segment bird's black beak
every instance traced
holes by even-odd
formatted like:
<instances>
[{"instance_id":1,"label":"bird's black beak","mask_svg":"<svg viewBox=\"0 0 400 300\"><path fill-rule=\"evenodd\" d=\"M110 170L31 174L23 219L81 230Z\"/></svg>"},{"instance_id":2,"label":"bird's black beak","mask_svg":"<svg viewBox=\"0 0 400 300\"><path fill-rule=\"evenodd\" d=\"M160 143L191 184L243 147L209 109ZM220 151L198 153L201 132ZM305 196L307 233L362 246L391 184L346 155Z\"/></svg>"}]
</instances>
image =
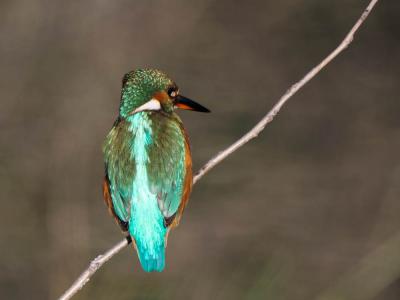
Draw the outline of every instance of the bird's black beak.
<instances>
[{"instance_id":1,"label":"bird's black beak","mask_svg":"<svg viewBox=\"0 0 400 300\"><path fill-rule=\"evenodd\" d=\"M190 110L199 112L203 112L207 113L211 111L196 102L192 100L187 98L180 95L177 95L175 98L175 106L181 109Z\"/></svg>"}]
</instances>

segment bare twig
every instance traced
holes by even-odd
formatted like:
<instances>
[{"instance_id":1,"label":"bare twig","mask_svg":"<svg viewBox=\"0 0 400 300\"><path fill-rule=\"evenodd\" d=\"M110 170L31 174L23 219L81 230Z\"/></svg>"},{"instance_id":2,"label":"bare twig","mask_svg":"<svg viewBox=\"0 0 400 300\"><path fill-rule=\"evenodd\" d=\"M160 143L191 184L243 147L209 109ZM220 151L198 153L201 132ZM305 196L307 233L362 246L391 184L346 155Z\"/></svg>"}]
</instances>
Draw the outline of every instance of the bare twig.
<instances>
[{"instance_id":1,"label":"bare twig","mask_svg":"<svg viewBox=\"0 0 400 300\"><path fill-rule=\"evenodd\" d=\"M248 132L238 140L226 149L216 155L205 164L194 177L194 184L210 170L228 156L252 139L258 136L259 133L264 129L267 124L271 122L286 102L291 97L317 74L351 43L353 40L355 32L357 31L369 14L378 0L372 0L345 38L336 49L332 52L322 61L310 71L299 81L292 85L267 114Z\"/></svg>"},{"instance_id":2,"label":"bare twig","mask_svg":"<svg viewBox=\"0 0 400 300\"><path fill-rule=\"evenodd\" d=\"M362 14L350 31L336 49L335 49L324 59L316 66L307 73L302 79L291 86L268 113L247 133L229 147L219 153L208 161L198 172L193 179L194 184L200 179L209 171L223 160L252 139L254 139L264 129L267 124L271 122L286 102L300 89L314 77L353 41L354 35L358 30L368 16L370 12L378 1L379 0L372 0ZM102 255L99 256L92 261L89 266L79 277L73 284L59 299L62 300L68 300L75 294L88 282L91 277L101 266L115 255L129 243L127 239L124 239L112 248Z\"/></svg>"},{"instance_id":3,"label":"bare twig","mask_svg":"<svg viewBox=\"0 0 400 300\"><path fill-rule=\"evenodd\" d=\"M79 277L73 284L58 300L66 300L71 298L75 294L88 282L90 278L100 267L131 242L130 238L126 238L121 241L105 253L96 257L94 260L92 260L89 266Z\"/></svg>"}]
</instances>

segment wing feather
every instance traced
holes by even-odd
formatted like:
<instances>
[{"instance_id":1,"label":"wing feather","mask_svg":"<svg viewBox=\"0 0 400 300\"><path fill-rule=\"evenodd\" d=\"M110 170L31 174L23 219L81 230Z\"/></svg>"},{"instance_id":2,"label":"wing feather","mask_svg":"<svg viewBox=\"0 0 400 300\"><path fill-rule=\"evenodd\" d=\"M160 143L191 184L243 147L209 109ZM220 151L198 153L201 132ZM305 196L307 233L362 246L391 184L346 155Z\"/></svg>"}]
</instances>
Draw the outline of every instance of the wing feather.
<instances>
[{"instance_id":1,"label":"wing feather","mask_svg":"<svg viewBox=\"0 0 400 300\"><path fill-rule=\"evenodd\" d=\"M164 225L168 227L177 225L187 202L192 184L192 165L188 140L179 117L175 114L169 115L156 112L147 112L142 115L147 118L151 128L151 136L152 142L143 146L149 158L146 167L148 177L149 191L156 196L158 207L165 219ZM104 186L108 186L105 193L105 200L114 217L123 225L129 221L131 210L131 205L135 205L136 199L132 199L132 192L139 187L140 180L135 180L135 174L136 164L133 146L135 137L135 129L130 128L129 122L121 121L113 127L106 139L103 149L105 157L107 175Z\"/></svg>"},{"instance_id":2,"label":"wing feather","mask_svg":"<svg viewBox=\"0 0 400 300\"><path fill-rule=\"evenodd\" d=\"M109 212L114 218L123 231L126 232L128 229L128 224L127 222L120 219L116 213L114 209L114 207L110 191L110 184L107 173L106 174L105 178L104 176L103 185L103 197L106 204L108 208Z\"/></svg>"}]
</instances>

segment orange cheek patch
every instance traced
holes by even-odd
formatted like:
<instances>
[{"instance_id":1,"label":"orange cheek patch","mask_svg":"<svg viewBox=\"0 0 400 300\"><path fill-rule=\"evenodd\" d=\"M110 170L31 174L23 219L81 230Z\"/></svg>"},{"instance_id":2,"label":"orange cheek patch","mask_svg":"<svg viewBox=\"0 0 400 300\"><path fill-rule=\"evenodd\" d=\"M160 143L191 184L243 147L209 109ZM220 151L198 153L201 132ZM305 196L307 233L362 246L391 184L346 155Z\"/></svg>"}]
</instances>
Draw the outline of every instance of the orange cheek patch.
<instances>
[{"instance_id":1,"label":"orange cheek patch","mask_svg":"<svg viewBox=\"0 0 400 300\"><path fill-rule=\"evenodd\" d=\"M153 98L157 100L161 103L166 103L169 99L169 98L168 94L164 91L160 92L158 92L153 95Z\"/></svg>"}]
</instances>

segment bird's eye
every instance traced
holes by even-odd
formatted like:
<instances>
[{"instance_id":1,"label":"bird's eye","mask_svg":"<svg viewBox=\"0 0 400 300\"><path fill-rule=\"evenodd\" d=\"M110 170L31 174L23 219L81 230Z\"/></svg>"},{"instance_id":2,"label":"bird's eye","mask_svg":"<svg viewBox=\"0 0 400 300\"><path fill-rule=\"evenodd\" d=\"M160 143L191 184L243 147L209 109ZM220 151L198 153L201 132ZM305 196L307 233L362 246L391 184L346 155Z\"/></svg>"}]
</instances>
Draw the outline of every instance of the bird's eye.
<instances>
[{"instance_id":1,"label":"bird's eye","mask_svg":"<svg viewBox=\"0 0 400 300\"><path fill-rule=\"evenodd\" d=\"M167 92L168 94L171 98L175 98L178 94L177 88L175 87L170 87Z\"/></svg>"}]
</instances>

